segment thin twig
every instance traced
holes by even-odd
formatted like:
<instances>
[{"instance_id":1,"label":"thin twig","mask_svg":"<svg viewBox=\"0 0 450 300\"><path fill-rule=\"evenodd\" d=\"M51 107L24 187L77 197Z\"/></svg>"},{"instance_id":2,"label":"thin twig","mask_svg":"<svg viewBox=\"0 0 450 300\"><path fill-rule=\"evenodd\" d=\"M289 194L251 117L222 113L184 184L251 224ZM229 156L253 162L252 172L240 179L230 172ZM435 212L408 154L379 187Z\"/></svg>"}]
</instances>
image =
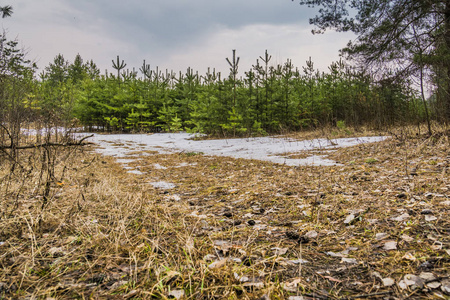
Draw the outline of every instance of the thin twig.
<instances>
[{"instance_id":1,"label":"thin twig","mask_svg":"<svg viewBox=\"0 0 450 300\"><path fill-rule=\"evenodd\" d=\"M359 298L370 298L368 297L383 295L390 294L393 292L391 291L385 291L383 292L379 292L366 294L362 294L348 297L348 299Z\"/></svg>"},{"instance_id":2,"label":"thin twig","mask_svg":"<svg viewBox=\"0 0 450 300\"><path fill-rule=\"evenodd\" d=\"M69 146L78 146L91 145L95 143L89 142L83 143L84 140L90 137L91 137L95 136L93 134L89 136L87 136L76 142L58 143L54 143L50 142L38 144L31 145L19 146L15 147L15 149L23 150L24 149L29 149L45 147L50 146L58 146L62 147ZM8 149L12 149L12 145L8 145L10 146L2 146L1 145L0 150Z\"/></svg>"}]
</instances>

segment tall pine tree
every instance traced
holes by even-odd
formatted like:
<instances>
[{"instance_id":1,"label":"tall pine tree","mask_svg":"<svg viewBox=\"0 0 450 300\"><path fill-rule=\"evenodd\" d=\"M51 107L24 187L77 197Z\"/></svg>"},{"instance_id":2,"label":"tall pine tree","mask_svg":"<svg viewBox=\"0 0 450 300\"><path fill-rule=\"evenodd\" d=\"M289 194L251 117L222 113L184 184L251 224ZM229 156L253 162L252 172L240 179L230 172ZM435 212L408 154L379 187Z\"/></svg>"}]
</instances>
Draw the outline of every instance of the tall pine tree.
<instances>
[{"instance_id":1,"label":"tall pine tree","mask_svg":"<svg viewBox=\"0 0 450 300\"><path fill-rule=\"evenodd\" d=\"M333 29L339 31L353 31L357 36L356 42L350 42L343 52L352 58L357 59L362 65L371 67L372 70L385 71L387 69L396 71L392 79L415 75L423 77L423 66L427 66L429 71L436 74L439 69L439 79L445 120L450 123L450 0L300 0L300 4L320 8L317 15L310 19L310 23L316 26L312 33L321 33L328 29Z\"/></svg>"}]
</instances>

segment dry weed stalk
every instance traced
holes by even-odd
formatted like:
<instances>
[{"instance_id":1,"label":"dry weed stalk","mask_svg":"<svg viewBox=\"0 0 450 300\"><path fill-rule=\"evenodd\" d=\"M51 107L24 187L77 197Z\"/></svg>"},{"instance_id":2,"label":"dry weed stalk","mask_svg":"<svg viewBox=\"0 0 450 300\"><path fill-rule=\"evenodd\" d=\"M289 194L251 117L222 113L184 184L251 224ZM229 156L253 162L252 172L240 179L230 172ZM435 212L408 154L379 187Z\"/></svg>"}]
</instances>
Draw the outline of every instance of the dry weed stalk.
<instances>
[{"instance_id":1,"label":"dry weed stalk","mask_svg":"<svg viewBox=\"0 0 450 300\"><path fill-rule=\"evenodd\" d=\"M378 295L403 297L411 294L412 290L384 287L374 271L384 278L391 277L400 282L406 274L419 274L426 269L439 278L445 277L449 266L447 247L448 208L445 203L449 191L447 150L449 145L448 136L424 139L411 134L408 139L387 141L337 150L328 155L344 164L331 167L291 167L249 160L178 154L152 154L137 162L145 175L131 175L112 159L81 151L68 156L64 151L55 157L53 180L50 184L46 205L42 207L45 179L38 185L41 175L42 152L30 153L30 172L10 174L2 166L0 188L6 200L1 203L0 236L0 287L3 296L69 298L108 297L114 294L130 298L168 298L171 293L182 293L186 299L211 299L215 298L252 299L266 295L276 300L298 295L315 299L336 298L346 295L373 297ZM421 164L416 176L404 176L404 147L408 147L407 161ZM165 179L177 185L171 190L154 189L148 182ZM412 295L428 297L440 290L421 290ZM384 251L386 241L394 241L397 249ZM166 165L167 171L154 168L155 163ZM351 213L354 217L347 225L345 221ZM398 221L403 214L409 214L406 220Z\"/></svg>"}]
</instances>

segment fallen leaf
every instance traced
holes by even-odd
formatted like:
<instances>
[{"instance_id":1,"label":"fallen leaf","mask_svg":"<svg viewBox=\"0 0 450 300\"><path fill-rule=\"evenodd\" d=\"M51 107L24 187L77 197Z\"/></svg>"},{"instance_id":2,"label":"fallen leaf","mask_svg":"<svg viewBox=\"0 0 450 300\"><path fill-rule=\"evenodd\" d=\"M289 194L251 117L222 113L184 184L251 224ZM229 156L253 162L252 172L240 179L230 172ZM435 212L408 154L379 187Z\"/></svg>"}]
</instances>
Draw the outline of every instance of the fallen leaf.
<instances>
[{"instance_id":1,"label":"fallen leaf","mask_svg":"<svg viewBox=\"0 0 450 300\"><path fill-rule=\"evenodd\" d=\"M330 276L325 276L323 277L331 281L341 283L342 281L338 279L334 278Z\"/></svg>"},{"instance_id":2,"label":"fallen leaf","mask_svg":"<svg viewBox=\"0 0 450 300\"><path fill-rule=\"evenodd\" d=\"M388 241L384 244L383 249L384 250L388 251L392 250L396 250L397 248L397 242L393 241Z\"/></svg>"},{"instance_id":3,"label":"fallen leaf","mask_svg":"<svg viewBox=\"0 0 450 300\"><path fill-rule=\"evenodd\" d=\"M341 263L357 264L358 263L356 259L352 258L347 258L343 257L341 261Z\"/></svg>"},{"instance_id":4,"label":"fallen leaf","mask_svg":"<svg viewBox=\"0 0 450 300\"><path fill-rule=\"evenodd\" d=\"M230 260L234 262L239 264L242 263L242 259L235 257L229 257Z\"/></svg>"},{"instance_id":5,"label":"fallen leaf","mask_svg":"<svg viewBox=\"0 0 450 300\"><path fill-rule=\"evenodd\" d=\"M381 281L382 279L382 277L380 273L376 271L373 271L372 274L372 276L379 278Z\"/></svg>"},{"instance_id":6,"label":"fallen leaf","mask_svg":"<svg viewBox=\"0 0 450 300\"><path fill-rule=\"evenodd\" d=\"M430 282L426 283L426 285L428 288L435 289L439 288L441 285L441 283L437 281L432 281L434 282Z\"/></svg>"},{"instance_id":7,"label":"fallen leaf","mask_svg":"<svg viewBox=\"0 0 450 300\"><path fill-rule=\"evenodd\" d=\"M64 255L65 253L64 249L61 247L53 247L48 250L48 253L53 256L58 255Z\"/></svg>"},{"instance_id":8,"label":"fallen leaf","mask_svg":"<svg viewBox=\"0 0 450 300\"><path fill-rule=\"evenodd\" d=\"M389 234L387 233L377 233L375 237L376 237L376 240L382 240L387 238L388 236L389 238Z\"/></svg>"},{"instance_id":9,"label":"fallen leaf","mask_svg":"<svg viewBox=\"0 0 450 300\"><path fill-rule=\"evenodd\" d=\"M124 299L128 299L133 297L137 295L140 292L137 290L131 290L130 292L123 296Z\"/></svg>"},{"instance_id":10,"label":"fallen leaf","mask_svg":"<svg viewBox=\"0 0 450 300\"><path fill-rule=\"evenodd\" d=\"M428 193L430 192L424 194L424 196L428 199L432 199L434 195L433 193Z\"/></svg>"},{"instance_id":11,"label":"fallen leaf","mask_svg":"<svg viewBox=\"0 0 450 300\"><path fill-rule=\"evenodd\" d=\"M242 247L239 245L233 244L228 241L222 240L216 240L212 243L214 243L215 248L219 250L219 253L224 256L232 249L239 249Z\"/></svg>"},{"instance_id":12,"label":"fallen leaf","mask_svg":"<svg viewBox=\"0 0 450 300\"><path fill-rule=\"evenodd\" d=\"M319 234L315 231L314 230L307 232L305 235L306 237L311 238L316 238L318 235Z\"/></svg>"},{"instance_id":13,"label":"fallen leaf","mask_svg":"<svg viewBox=\"0 0 450 300\"><path fill-rule=\"evenodd\" d=\"M225 258L221 260L219 260L214 262L209 265L208 266L209 269L217 269L222 267L225 266L228 260L229 259Z\"/></svg>"},{"instance_id":14,"label":"fallen leaf","mask_svg":"<svg viewBox=\"0 0 450 300\"><path fill-rule=\"evenodd\" d=\"M301 283L301 279L299 278L297 278L289 282L282 283L282 285L283 289L289 292L296 292L298 289L299 283Z\"/></svg>"},{"instance_id":15,"label":"fallen leaf","mask_svg":"<svg viewBox=\"0 0 450 300\"><path fill-rule=\"evenodd\" d=\"M391 218L391 220L401 222L406 220L410 218L410 215L407 213L405 213L397 217L393 218Z\"/></svg>"},{"instance_id":16,"label":"fallen leaf","mask_svg":"<svg viewBox=\"0 0 450 300\"><path fill-rule=\"evenodd\" d=\"M274 255L282 255L286 254L286 253L288 250L288 248L283 248L273 247L275 248L271 248L271 250L274 250Z\"/></svg>"},{"instance_id":17,"label":"fallen leaf","mask_svg":"<svg viewBox=\"0 0 450 300\"><path fill-rule=\"evenodd\" d=\"M355 219L355 215L354 214L350 214L349 217L348 215L344 221L344 224L349 224Z\"/></svg>"},{"instance_id":18,"label":"fallen leaf","mask_svg":"<svg viewBox=\"0 0 450 300\"><path fill-rule=\"evenodd\" d=\"M446 279L442 281L441 282L441 289L445 294L450 295L450 279Z\"/></svg>"},{"instance_id":19,"label":"fallen leaf","mask_svg":"<svg viewBox=\"0 0 450 300\"><path fill-rule=\"evenodd\" d=\"M410 286L414 289L415 288L421 288L424 286L424 282L423 279L418 276L411 274L406 274L403 279L404 283L408 286Z\"/></svg>"},{"instance_id":20,"label":"fallen leaf","mask_svg":"<svg viewBox=\"0 0 450 300\"><path fill-rule=\"evenodd\" d=\"M442 242L438 241L436 241L433 243L434 244L430 246L431 249L436 250L441 250L443 246Z\"/></svg>"},{"instance_id":21,"label":"fallen leaf","mask_svg":"<svg viewBox=\"0 0 450 300\"><path fill-rule=\"evenodd\" d=\"M408 252L409 253L407 253L401 258L404 259L412 261L416 261L416 257L412 255L412 254Z\"/></svg>"},{"instance_id":22,"label":"fallen leaf","mask_svg":"<svg viewBox=\"0 0 450 300\"><path fill-rule=\"evenodd\" d=\"M401 237L401 239L405 241L406 242L411 242L415 239L407 235L403 234Z\"/></svg>"},{"instance_id":23,"label":"fallen leaf","mask_svg":"<svg viewBox=\"0 0 450 300\"><path fill-rule=\"evenodd\" d=\"M212 254L208 254L204 256L203 259L205 261L212 261L218 258L217 257L217 256Z\"/></svg>"},{"instance_id":24,"label":"fallen leaf","mask_svg":"<svg viewBox=\"0 0 450 300\"><path fill-rule=\"evenodd\" d=\"M402 289L407 289L408 287L408 285L403 281L405 280L400 280L398 284L398 286Z\"/></svg>"},{"instance_id":25,"label":"fallen leaf","mask_svg":"<svg viewBox=\"0 0 450 300\"><path fill-rule=\"evenodd\" d=\"M423 279L423 280L427 282L432 281L437 279L435 275L433 273L429 272L423 272L419 274L419 277Z\"/></svg>"},{"instance_id":26,"label":"fallen leaf","mask_svg":"<svg viewBox=\"0 0 450 300\"><path fill-rule=\"evenodd\" d=\"M333 257L342 257L345 256L341 253L335 253L331 251L325 253L328 254L326 255Z\"/></svg>"},{"instance_id":27,"label":"fallen leaf","mask_svg":"<svg viewBox=\"0 0 450 300\"><path fill-rule=\"evenodd\" d=\"M263 230L267 228L267 225L263 224L259 224L261 225L257 225L252 228L255 230Z\"/></svg>"},{"instance_id":28,"label":"fallen leaf","mask_svg":"<svg viewBox=\"0 0 450 300\"><path fill-rule=\"evenodd\" d=\"M181 276L181 273L176 271L170 270L166 273L166 280L169 281L177 277Z\"/></svg>"},{"instance_id":29,"label":"fallen leaf","mask_svg":"<svg viewBox=\"0 0 450 300\"><path fill-rule=\"evenodd\" d=\"M437 217L436 217L432 215L425 215L425 221L429 222L437 220Z\"/></svg>"},{"instance_id":30,"label":"fallen leaf","mask_svg":"<svg viewBox=\"0 0 450 300\"><path fill-rule=\"evenodd\" d=\"M385 287L389 287L395 284L395 280L391 278L387 277L389 278L384 278L383 277L382 282Z\"/></svg>"}]
</instances>

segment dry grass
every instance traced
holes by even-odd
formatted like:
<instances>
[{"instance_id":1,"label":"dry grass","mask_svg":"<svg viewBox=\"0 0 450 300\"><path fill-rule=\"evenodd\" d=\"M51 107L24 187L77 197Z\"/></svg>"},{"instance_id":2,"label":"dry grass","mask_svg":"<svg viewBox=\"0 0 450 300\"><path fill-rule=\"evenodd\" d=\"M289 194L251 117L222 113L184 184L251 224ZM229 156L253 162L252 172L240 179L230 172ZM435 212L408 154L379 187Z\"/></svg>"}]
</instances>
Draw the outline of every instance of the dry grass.
<instances>
[{"instance_id":1,"label":"dry grass","mask_svg":"<svg viewBox=\"0 0 450 300\"><path fill-rule=\"evenodd\" d=\"M47 169L42 167L42 151L23 152L24 169L11 174L5 162L0 168L1 213L0 226L0 298L47 298L66 299L79 298L136 299L182 297L189 299L284 299L300 294L305 299L376 298L401 299L408 297L422 299L447 297L439 288L401 288L405 274L433 273L437 282L444 282L449 276L449 175L448 136L444 135L422 138L413 134L408 137L398 135L398 139L341 149L328 155L344 165L331 167L291 167L258 161L206 156L194 153L183 153L163 155L152 153L133 163L144 175L130 174L112 159L81 149L72 152L58 151L46 205L43 198ZM165 181L176 184L176 188L165 190L154 188L150 182ZM393 278L396 284L388 287L383 285L382 278ZM397 249L387 250L387 242L395 242ZM395 219L408 213L407 219Z\"/></svg>"}]
</instances>

